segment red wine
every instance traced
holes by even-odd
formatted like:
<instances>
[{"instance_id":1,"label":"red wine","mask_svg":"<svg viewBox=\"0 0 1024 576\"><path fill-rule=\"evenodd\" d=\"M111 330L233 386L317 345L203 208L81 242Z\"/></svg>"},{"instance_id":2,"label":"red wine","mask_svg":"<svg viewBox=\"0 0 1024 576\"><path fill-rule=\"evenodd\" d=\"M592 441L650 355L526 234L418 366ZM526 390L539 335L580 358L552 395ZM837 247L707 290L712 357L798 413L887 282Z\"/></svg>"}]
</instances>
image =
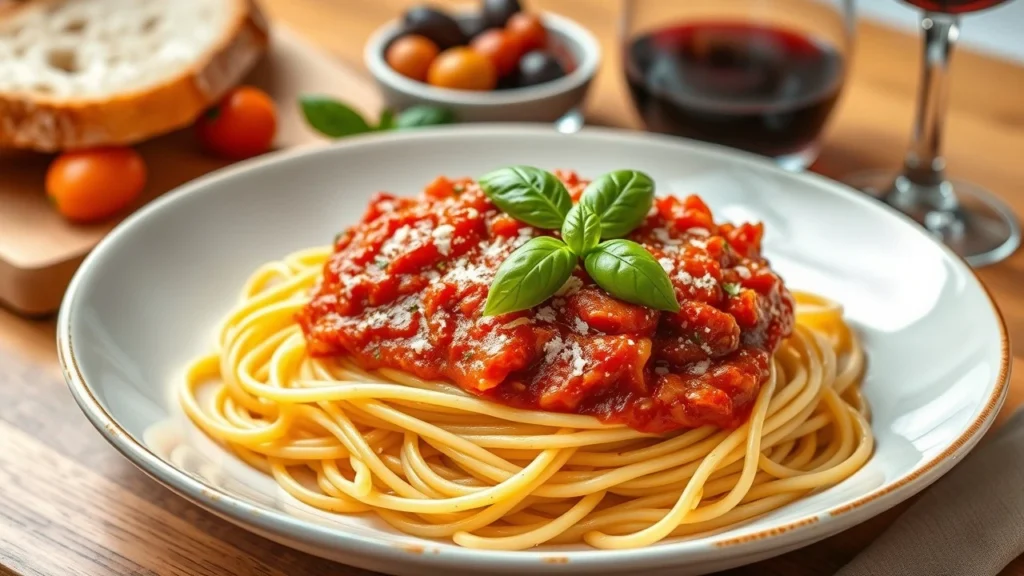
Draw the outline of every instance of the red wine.
<instances>
[{"instance_id":1,"label":"red wine","mask_svg":"<svg viewBox=\"0 0 1024 576\"><path fill-rule=\"evenodd\" d=\"M791 31L743 23L702 22L667 28L634 39L626 48L626 76L634 102L649 130L679 135L722 144L770 156L779 156L800 151L816 139L837 99L844 77L843 55L832 45Z\"/></svg>"},{"instance_id":2,"label":"red wine","mask_svg":"<svg viewBox=\"0 0 1024 576\"><path fill-rule=\"evenodd\" d=\"M981 10L996 6L1008 0L903 0L906 2L925 10L936 12L942 12L954 14L967 13Z\"/></svg>"}]
</instances>

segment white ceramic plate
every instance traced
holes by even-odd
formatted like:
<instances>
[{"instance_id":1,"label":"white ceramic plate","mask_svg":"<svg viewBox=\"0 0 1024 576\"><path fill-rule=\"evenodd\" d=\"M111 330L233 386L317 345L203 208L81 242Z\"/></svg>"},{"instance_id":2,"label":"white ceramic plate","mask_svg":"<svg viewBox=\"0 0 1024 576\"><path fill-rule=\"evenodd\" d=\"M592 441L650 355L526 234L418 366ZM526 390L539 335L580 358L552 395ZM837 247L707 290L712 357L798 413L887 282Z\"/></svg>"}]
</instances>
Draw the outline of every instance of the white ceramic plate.
<instances>
[{"instance_id":1,"label":"white ceramic plate","mask_svg":"<svg viewBox=\"0 0 1024 576\"><path fill-rule=\"evenodd\" d=\"M989 295L966 265L904 218L866 197L819 176L789 174L760 159L713 146L622 131L589 130L567 137L545 127L469 126L356 138L334 146L269 156L202 178L148 205L113 231L84 262L67 292L58 325L59 352L69 386L88 418L117 449L161 483L203 507L243 527L290 546L356 566L395 574L546 573L698 574L751 562L803 546L861 522L921 490L959 461L990 425L1003 399L1008 375L1008 343L1004 325ZM766 222L765 253L791 287L815 291L845 304L848 316L862 334L870 362L863 387L872 407L877 449L865 467L843 483L752 521L703 538L676 540L637 550L599 551L578 547L551 547L522 552L477 551L397 534L372 517L328 516L298 503L280 492L275 483L221 450L188 423L169 394L189 360L213 344L212 328L234 302L244 280L257 265L303 247L323 244L362 213L369 195L378 189L413 195L437 175L477 175L512 162L575 169L590 177L614 168L638 168L653 175L662 193L700 193L722 219Z\"/></svg>"}]
</instances>

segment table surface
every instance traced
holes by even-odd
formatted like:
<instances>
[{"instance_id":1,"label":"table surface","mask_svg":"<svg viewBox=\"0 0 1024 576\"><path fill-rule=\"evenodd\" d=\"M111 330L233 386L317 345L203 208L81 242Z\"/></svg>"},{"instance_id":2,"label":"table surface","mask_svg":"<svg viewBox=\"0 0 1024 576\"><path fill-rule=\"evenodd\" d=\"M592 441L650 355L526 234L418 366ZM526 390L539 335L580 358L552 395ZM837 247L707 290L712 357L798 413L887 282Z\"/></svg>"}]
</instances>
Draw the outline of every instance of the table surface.
<instances>
[{"instance_id":1,"label":"table surface","mask_svg":"<svg viewBox=\"0 0 1024 576\"><path fill-rule=\"evenodd\" d=\"M365 571L333 564L270 542L236 528L190 504L147 478L105 443L76 408L62 380L56 358L53 319L26 320L0 308L0 572L22 575L109 574L211 575L234 574L370 574ZM908 137L918 77L919 41L911 35L861 22L851 76L829 129L815 170L836 178L857 169L897 166ZM949 172L993 189L1024 215L1024 103L1024 67L964 51L955 58L946 144ZM360 70L361 47L369 32L412 2L405 0L261 0L269 15ZM585 107L589 123L640 127L629 105L618 62L615 32L620 2L606 0L534 0L529 5L562 13L592 29L601 41L607 58ZM904 505L835 537L766 562L730 571L730 575L814 576L831 573L864 547L905 509ZM999 423L1024 401L1024 372L1016 365L1024 356L1024 252L1019 252L1004 263L978 271L1004 313L1013 343L1014 379ZM1024 576L1023 556L1006 568L1004 575Z\"/></svg>"}]
</instances>

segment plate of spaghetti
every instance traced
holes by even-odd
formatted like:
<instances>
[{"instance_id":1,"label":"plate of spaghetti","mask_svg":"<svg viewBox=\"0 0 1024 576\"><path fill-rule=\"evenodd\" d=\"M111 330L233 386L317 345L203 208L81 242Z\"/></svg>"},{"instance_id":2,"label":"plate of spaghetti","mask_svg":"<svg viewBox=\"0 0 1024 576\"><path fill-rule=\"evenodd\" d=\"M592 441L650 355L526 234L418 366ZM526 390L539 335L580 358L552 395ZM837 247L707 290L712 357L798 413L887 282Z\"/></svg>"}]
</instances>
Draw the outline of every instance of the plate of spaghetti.
<instances>
[{"instance_id":1,"label":"plate of spaghetti","mask_svg":"<svg viewBox=\"0 0 1024 576\"><path fill-rule=\"evenodd\" d=\"M827 537L879 513L926 487L957 462L989 427L1007 391L1008 343L1002 319L983 286L965 264L900 215L823 177L783 172L761 159L717 147L664 137L593 128L568 137L540 127L473 126L354 138L336 146L272 155L202 178L150 204L117 228L83 263L66 296L58 323L59 355L73 396L100 432L131 461L172 490L246 529L317 555L385 573L650 573L701 574L767 558Z\"/></svg>"}]
</instances>

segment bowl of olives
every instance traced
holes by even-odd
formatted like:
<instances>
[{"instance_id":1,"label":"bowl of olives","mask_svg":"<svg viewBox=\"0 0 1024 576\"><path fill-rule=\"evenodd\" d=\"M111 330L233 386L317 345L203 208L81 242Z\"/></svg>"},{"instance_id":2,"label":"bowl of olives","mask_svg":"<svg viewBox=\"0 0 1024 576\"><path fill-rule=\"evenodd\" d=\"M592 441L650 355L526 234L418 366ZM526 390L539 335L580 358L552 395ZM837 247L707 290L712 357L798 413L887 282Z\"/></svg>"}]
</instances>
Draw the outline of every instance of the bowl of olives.
<instances>
[{"instance_id":1,"label":"bowl of olives","mask_svg":"<svg viewBox=\"0 0 1024 576\"><path fill-rule=\"evenodd\" d=\"M416 6L404 12L400 18L384 25L369 38L364 51L365 63L375 78L389 107L399 110L415 105L427 105L449 109L459 122L553 122L580 104L599 65L600 49L597 40L583 27L564 17L549 13L535 13L524 10L519 0L481 0L478 8L456 12L446 12L428 5Z\"/></svg>"}]
</instances>

